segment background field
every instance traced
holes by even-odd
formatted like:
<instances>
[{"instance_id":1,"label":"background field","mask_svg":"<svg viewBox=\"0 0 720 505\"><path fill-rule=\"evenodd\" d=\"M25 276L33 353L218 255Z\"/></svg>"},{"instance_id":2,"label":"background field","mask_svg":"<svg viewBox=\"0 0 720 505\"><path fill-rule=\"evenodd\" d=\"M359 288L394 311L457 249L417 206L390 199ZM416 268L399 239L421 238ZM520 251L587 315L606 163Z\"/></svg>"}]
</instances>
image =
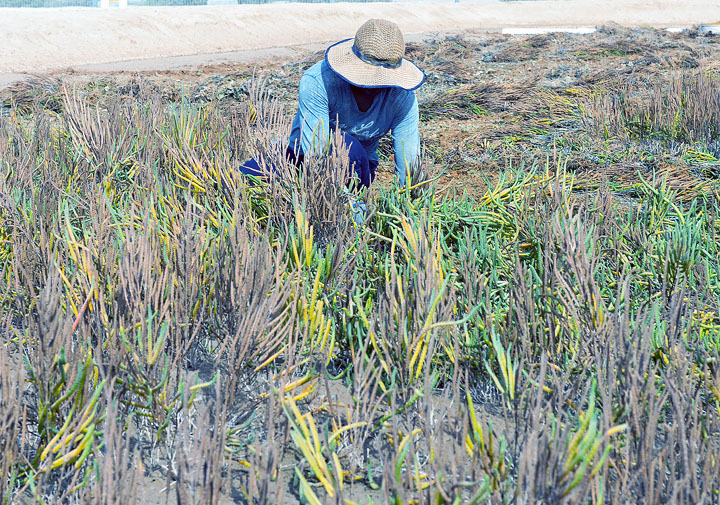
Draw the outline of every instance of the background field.
<instances>
[{"instance_id":1,"label":"background field","mask_svg":"<svg viewBox=\"0 0 720 505\"><path fill-rule=\"evenodd\" d=\"M35 9L0 8L0 33L4 35L0 48L0 86L9 80L7 74L42 74L70 69L84 73L94 70L84 66L113 63L115 69L134 69L142 59L144 68L162 70L168 67L165 59L204 54L206 61L247 61L248 55L236 53L311 44L323 45L352 36L359 26L370 17L379 17L396 21L405 35L469 30L496 31L509 27L547 27L598 26L609 23L618 23L624 26L683 27L720 22L720 0L546 0L526 2L509 2L493 1L453 3L425 2L285 4L219 6L153 7L118 9L77 8ZM184 64L193 66L198 64L196 60ZM287 54L281 54L284 60L289 61Z\"/></svg>"},{"instance_id":2,"label":"background field","mask_svg":"<svg viewBox=\"0 0 720 505\"><path fill-rule=\"evenodd\" d=\"M719 216L720 130L718 37L696 28L678 32L607 25L591 35L554 34L516 37L488 33L441 37L408 45L408 56L428 72L428 81L419 91L425 159L407 191L393 186L389 146L383 143L379 185L357 196L343 192L342 154L310 163L300 174L283 162L278 138L287 134L300 76L322 53L263 66L230 63L175 71L60 75L25 81L3 91L0 124L0 297L3 345L0 351L0 471L3 500L21 503L476 503L720 503L720 267ZM241 161L258 154L281 165L282 178L250 187L233 170ZM346 206L359 198L369 205L365 223L354 223Z\"/></svg>"}]
</instances>

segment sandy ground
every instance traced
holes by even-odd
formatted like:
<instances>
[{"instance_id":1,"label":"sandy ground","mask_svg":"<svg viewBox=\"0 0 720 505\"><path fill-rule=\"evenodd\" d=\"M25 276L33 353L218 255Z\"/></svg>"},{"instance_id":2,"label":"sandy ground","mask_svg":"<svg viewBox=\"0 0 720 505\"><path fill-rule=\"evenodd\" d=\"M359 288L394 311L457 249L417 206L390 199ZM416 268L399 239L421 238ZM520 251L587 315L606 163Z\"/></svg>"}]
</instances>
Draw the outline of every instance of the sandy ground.
<instances>
[{"instance_id":1,"label":"sandy ground","mask_svg":"<svg viewBox=\"0 0 720 505\"><path fill-rule=\"evenodd\" d=\"M212 63L220 61L249 61L292 56L293 48L329 42L352 36L359 25L371 16L395 20L406 34L473 31L494 31L509 27L536 26L595 26L613 22L627 26L684 26L720 22L720 0L554 0L550 1L516 2L441 3L285 4L178 7L142 7L123 9L64 8L60 9L0 9L0 87L33 74L72 70L100 71L104 68L156 69Z\"/></svg>"}]
</instances>

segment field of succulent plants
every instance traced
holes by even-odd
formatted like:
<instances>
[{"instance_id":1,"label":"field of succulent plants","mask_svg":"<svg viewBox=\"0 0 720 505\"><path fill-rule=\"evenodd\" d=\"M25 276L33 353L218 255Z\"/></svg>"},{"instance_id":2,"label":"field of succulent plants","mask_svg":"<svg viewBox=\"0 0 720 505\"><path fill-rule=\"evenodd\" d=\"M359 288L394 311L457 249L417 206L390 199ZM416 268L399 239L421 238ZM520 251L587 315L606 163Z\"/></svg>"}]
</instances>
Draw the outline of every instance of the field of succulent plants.
<instances>
[{"instance_id":1,"label":"field of succulent plants","mask_svg":"<svg viewBox=\"0 0 720 505\"><path fill-rule=\"evenodd\" d=\"M281 138L289 133L292 88L305 62L273 70L265 79L237 76L176 93L148 78L25 85L9 92L0 119L0 495L1 503L353 504L720 504L720 89L714 37L609 27L593 36L445 39L410 47L430 76L420 101L426 153L404 189L386 179L361 194L345 192L343 146L297 170L284 160ZM276 163L278 175L250 186L234 169L251 156ZM357 198L368 204L364 223L355 223L346 205ZM572 65L575 82L557 82L556 72ZM545 74L534 77L521 70L529 62ZM472 76L470 65L484 69L486 76Z\"/></svg>"}]
</instances>

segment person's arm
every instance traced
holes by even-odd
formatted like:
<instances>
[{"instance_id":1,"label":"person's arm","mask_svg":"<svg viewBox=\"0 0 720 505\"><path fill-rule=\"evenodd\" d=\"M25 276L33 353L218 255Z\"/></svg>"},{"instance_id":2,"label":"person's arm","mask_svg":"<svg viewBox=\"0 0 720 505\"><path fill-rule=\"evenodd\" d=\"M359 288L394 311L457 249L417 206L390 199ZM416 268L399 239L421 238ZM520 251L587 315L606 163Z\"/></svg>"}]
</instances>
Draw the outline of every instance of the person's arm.
<instances>
[{"instance_id":1,"label":"person's arm","mask_svg":"<svg viewBox=\"0 0 720 505\"><path fill-rule=\"evenodd\" d=\"M299 112L301 120L301 132L300 147L302 152L305 156L323 152L328 142L329 136L329 109L327 92L322 82L312 76L305 75L300 79L299 90Z\"/></svg>"},{"instance_id":2,"label":"person's arm","mask_svg":"<svg viewBox=\"0 0 720 505\"><path fill-rule=\"evenodd\" d=\"M395 172L398 177L400 187L405 187L406 183L406 174L411 173L417 165L420 153L419 122L419 112L417 99L415 93L411 93L407 103L400 109L400 113L392 125L392 133L395 164Z\"/></svg>"}]
</instances>

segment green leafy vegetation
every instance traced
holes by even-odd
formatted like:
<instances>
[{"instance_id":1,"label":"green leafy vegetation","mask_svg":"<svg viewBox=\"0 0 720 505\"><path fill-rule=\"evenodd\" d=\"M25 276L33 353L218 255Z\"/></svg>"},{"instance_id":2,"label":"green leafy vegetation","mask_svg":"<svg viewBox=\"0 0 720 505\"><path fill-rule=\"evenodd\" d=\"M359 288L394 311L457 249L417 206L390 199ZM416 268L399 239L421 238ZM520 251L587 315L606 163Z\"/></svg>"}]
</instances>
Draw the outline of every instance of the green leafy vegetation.
<instances>
[{"instance_id":1,"label":"green leafy vegetation","mask_svg":"<svg viewBox=\"0 0 720 505\"><path fill-rule=\"evenodd\" d=\"M155 497L177 503L317 504L716 503L720 502L720 193L711 173L678 189L663 173L636 171L634 182L614 185L577 178L570 154L548 152L518 160L513 150L480 192L440 188L445 173L428 158L409 175L408 189L382 182L359 194L344 191L346 157L342 153L308 160L301 171L287 161L278 139L286 134L291 116L258 82L250 82L237 107L168 99L158 88L142 85L130 95L69 86L55 99L13 104L0 120L0 498L5 503L148 503ZM574 122L591 138L604 131L634 147L648 138L679 142L709 156L718 111L695 103L715 96L700 76L649 89L661 101L622 101L617 114L597 104L619 91L546 90L526 98L490 100L519 89L496 87L464 95L456 90L422 106L444 121L449 108L475 118L471 103L490 111L523 113L539 129L519 132L516 145ZM234 168L252 155L274 163L278 171L266 181L243 179ZM348 205L358 199L369 207L363 224L354 223ZM588 140L565 138L571 149L611 149Z\"/></svg>"}]
</instances>

